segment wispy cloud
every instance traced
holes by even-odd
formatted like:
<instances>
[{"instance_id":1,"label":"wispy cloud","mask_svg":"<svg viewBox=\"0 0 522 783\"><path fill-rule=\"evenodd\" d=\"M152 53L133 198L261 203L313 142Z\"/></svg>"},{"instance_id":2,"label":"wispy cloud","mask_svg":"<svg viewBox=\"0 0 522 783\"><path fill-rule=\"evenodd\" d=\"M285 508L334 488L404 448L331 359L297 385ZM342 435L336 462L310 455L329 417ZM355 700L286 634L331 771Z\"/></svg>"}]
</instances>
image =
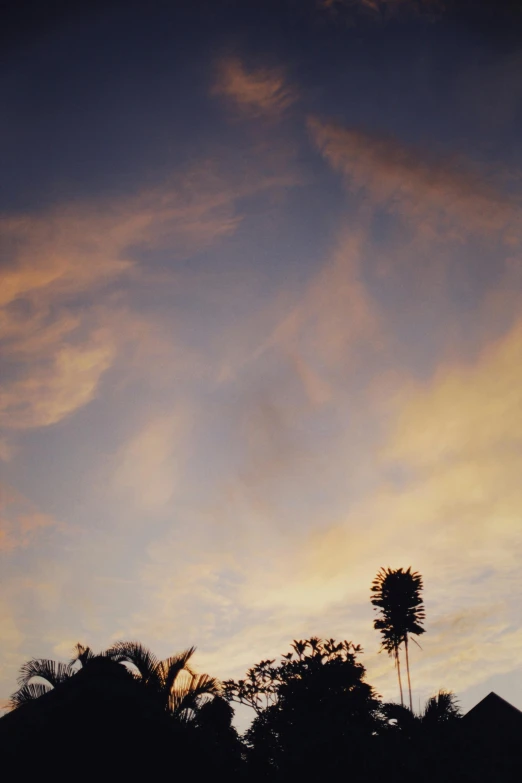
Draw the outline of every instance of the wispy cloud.
<instances>
[{"instance_id":1,"label":"wispy cloud","mask_svg":"<svg viewBox=\"0 0 522 783\"><path fill-rule=\"evenodd\" d=\"M26 547L38 540L40 534L47 529L64 530L64 525L56 520L50 515L42 512L27 498L6 483L0 483L0 552L9 552L22 547Z\"/></svg>"},{"instance_id":2,"label":"wispy cloud","mask_svg":"<svg viewBox=\"0 0 522 783\"><path fill-rule=\"evenodd\" d=\"M40 364L28 377L11 381L0 395L1 424L5 427L21 429L51 425L90 402L94 397L103 373L111 366L115 351L112 337L103 330L95 330L87 340L75 345L66 345L55 346L49 361Z\"/></svg>"},{"instance_id":3,"label":"wispy cloud","mask_svg":"<svg viewBox=\"0 0 522 783\"><path fill-rule=\"evenodd\" d=\"M171 266L168 274L172 277L175 262L204 249L224 236L234 233L240 221L235 202L243 196L289 182L288 177L250 177L243 172L224 178L217 173L214 165L209 163L180 174L168 185L127 198L54 209L46 214L1 218L0 227L9 263L5 270L0 315L3 354L6 365L4 386L0 396L0 418L2 426L12 429L27 429L55 424L94 399L103 376L115 361L123 345L135 338L128 293L132 284L148 275L153 280L165 272L149 270L138 258L145 252L168 250Z\"/></svg>"},{"instance_id":4,"label":"wispy cloud","mask_svg":"<svg viewBox=\"0 0 522 783\"><path fill-rule=\"evenodd\" d=\"M296 100L296 91L289 86L283 69L269 67L248 69L240 59L235 57L225 57L218 64L218 75L213 88L213 93L230 101L236 109L248 116L255 118L263 116L276 117L284 113Z\"/></svg>"},{"instance_id":5,"label":"wispy cloud","mask_svg":"<svg viewBox=\"0 0 522 783\"><path fill-rule=\"evenodd\" d=\"M375 204L385 208L416 224L417 230L429 231L431 239L460 240L464 232L476 235L501 236L509 247L519 247L522 240L521 229L522 203L486 183L461 162L430 159L415 152L389 138L370 135L357 130L347 129L312 118L308 121L312 138L331 165L345 176L347 184L352 191L366 191Z\"/></svg>"},{"instance_id":6,"label":"wispy cloud","mask_svg":"<svg viewBox=\"0 0 522 783\"><path fill-rule=\"evenodd\" d=\"M373 345L378 348L382 338L379 321L380 315L372 296L363 279L365 231L355 227L351 230L342 231L331 254L318 274L312 281L297 305L277 327L274 333L274 341L281 346L287 346L290 350L301 347L304 355L319 358L322 364L332 367L342 361L349 362L364 342L365 352Z\"/></svg>"},{"instance_id":7,"label":"wispy cloud","mask_svg":"<svg viewBox=\"0 0 522 783\"><path fill-rule=\"evenodd\" d=\"M177 414L157 415L145 424L141 430L123 445L115 461L115 467L112 480L115 492L125 497L127 504L131 499L134 506L145 510L164 508L174 496L182 478L182 470L187 447L186 438L191 425L187 410Z\"/></svg>"}]
</instances>

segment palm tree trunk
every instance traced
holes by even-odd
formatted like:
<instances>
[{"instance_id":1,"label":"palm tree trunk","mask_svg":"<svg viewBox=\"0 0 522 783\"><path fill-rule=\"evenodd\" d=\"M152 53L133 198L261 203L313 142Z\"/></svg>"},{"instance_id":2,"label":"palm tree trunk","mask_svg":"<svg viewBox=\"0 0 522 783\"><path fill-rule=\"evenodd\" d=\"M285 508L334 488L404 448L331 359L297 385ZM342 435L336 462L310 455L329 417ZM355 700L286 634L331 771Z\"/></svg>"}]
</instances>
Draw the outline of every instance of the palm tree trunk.
<instances>
[{"instance_id":1,"label":"palm tree trunk","mask_svg":"<svg viewBox=\"0 0 522 783\"><path fill-rule=\"evenodd\" d=\"M410 675L409 661L408 646L408 636L406 633L405 640L406 666L407 670L407 674L409 694L410 711L413 712L412 699L412 695Z\"/></svg>"},{"instance_id":2,"label":"palm tree trunk","mask_svg":"<svg viewBox=\"0 0 522 783\"><path fill-rule=\"evenodd\" d=\"M398 676L399 686L400 690L401 706L404 706L403 692L401 675L400 664L399 649L398 644L395 648L395 654Z\"/></svg>"}]
</instances>

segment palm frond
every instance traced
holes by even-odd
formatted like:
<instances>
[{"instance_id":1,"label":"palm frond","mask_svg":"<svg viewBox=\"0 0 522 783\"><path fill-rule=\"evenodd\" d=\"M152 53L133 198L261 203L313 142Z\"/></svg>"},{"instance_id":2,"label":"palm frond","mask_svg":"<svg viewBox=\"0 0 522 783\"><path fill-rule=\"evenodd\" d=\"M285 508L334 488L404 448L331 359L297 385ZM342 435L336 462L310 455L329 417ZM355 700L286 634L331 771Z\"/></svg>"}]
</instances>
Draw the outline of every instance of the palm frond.
<instances>
[{"instance_id":1,"label":"palm frond","mask_svg":"<svg viewBox=\"0 0 522 783\"><path fill-rule=\"evenodd\" d=\"M408 723L416 719L415 714L406 706L393 702L387 702L382 704L382 711L388 720L394 720L398 725Z\"/></svg>"},{"instance_id":2,"label":"palm frond","mask_svg":"<svg viewBox=\"0 0 522 783\"><path fill-rule=\"evenodd\" d=\"M196 675L195 673L191 678L188 684L173 689L169 696L169 710L173 716L183 721L187 721L192 719L201 705L211 697L219 695L220 691L220 684L218 680L205 674Z\"/></svg>"},{"instance_id":3,"label":"palm frond","mask_svg":"<svg viewBox=\"0 0 522 783\"><path fill-rule=\"evenodd\" d=\"M186 671L191 677L195 675L189 667L189 662L195 651L195 647L191 647L179 654L168 658L162 661L158 665L158 672L162 687L167 697L175 687L176 681L182 672Z\"/></svg>"},{"instance_id":4,"label":"palm frond","mask_svg":"<svg viewBox=\"0 0 522 783\"><path fill-rule=\"evenodd\" d=\"M77 643L73 649L75 653L73 657L70 662L70 666L79 661L83 667L90 660L97 656L91 648L80 643Z\"/></svg>"},{"instance_id":5,"label":"palm frond","mask_svg":"<svg viewBox=\"0 0 522 783\"><path fill-rule=\"evenodd\" d=\"M14 693L10 696L9 705L10 709L15 709L25 704L38 698L53 689L51 685L40 683L26 683Z\"/></svg>"},{"instance_id":6,"label":"palm frond","mask_svg":"<svg viewBox=\"0 0 522 783\"><path fill-rule=\"evenodd\" d=\"M403 705L395 703L384 703L381 708L382 712L386 719L386 722L390 730L398 731L404 736L410 738L417 736L421 725L421 721L417 715L410 709Z\"/></svg>"},{"instance_id":7,"label":"palm frond","mask_svg":"<svg viewBox=\"0 0 522 783\"><path fill-rule=\"evenodd\" d=\"M126 642L122 641L116 643L105 652L105 656L117 662L134 666L144 683L159 685L159 678L158 674L160 663L159 659L147 648L138 642Z\"/></svg>"},{"instance_id":8,"label":"palm frond","mask_svg":"<svg viewBox=\"0 0 522 783\"><path fill-rule=\"evenodd\" d=\"M22 665L18 679L19 684L22 686L27 684L34 678L40 678L46 680L54 688L75 674L75 670L68 664L46 659L31 659Z\"/></svg>"},{"instance_id":9,"label":"palm frond","mask_svg":"<svg viewBox=\"0 0 522 783\"><path fill-rule=\"evenodd\" d=\"M428 699L422 717L422 722L428 725L442 724L455 719L458 719L461 715L457 700L454 694L450 691L440 690L437 695Z\"/></svg>"}]
</instances>

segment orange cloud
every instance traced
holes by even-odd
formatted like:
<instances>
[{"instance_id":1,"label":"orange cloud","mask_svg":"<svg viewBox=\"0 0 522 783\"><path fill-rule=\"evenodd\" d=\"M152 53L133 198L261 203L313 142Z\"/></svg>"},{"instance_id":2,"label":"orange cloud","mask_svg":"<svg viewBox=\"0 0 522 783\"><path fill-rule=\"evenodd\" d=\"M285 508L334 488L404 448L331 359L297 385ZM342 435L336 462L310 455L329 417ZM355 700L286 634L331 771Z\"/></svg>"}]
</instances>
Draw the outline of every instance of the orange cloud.
<instances>
[{"instance_id":1,"label":"orange cloud","mask_svg":"<svg viewBox=\"0 0 522 783\"><path fill-rule=\"evenodd\" d=\"M111 366L115 353L115 349L112 338L101 331L92 334L88 342L78 345L63 344L55 348L51 360L36 367L25 378L8 383L0 393L0 424L5 428L23 429L46 426L54 424L91 401L95 395L101 376Z\"/></svg>"},{"instance_id":2,"label":"orange cloud","mask_svg":"<svg viewBox=\"0 0 522 783\"><path fill-rule=\"evenodd\" d=\"M416 231L429 230L431 236L445 239L461 239L462 232L500 237L511 247L521 244L522 205L516 200L499 193L495 188L486 184L456 162L426 160L389 138L370 135L311 118L308 123L312 139L333 168L342 173L349 188L356 192L363 190L371 196L374 204L382 206L416 224Z\"/></svg>"},{"instance_id":3,"label":"orange cloud","mask_svg":"<svg viewBox=\"0 0 522 783\"><path fill-rule=\"evenodd\" d=\"M218 65L218 77L213 89L214 94L224 97L229 100L242 112L252 117L266 116L280 116L297 98L287 84L282 70L275 68L260 68L247 70L239 58L225 58Z\"/></svg>"},{"instance_id":4,"label":"orange cloud","mask_svg":"<svg viewBox=\"0 0 522 783\"><path fill-rule=\"evenodd\" d=\"M0 296L1 345L7 368L0 397L0 424L13 430L48 426L58 422L95 398L102 378L130 339L142 338L143 329L137 330L132 322L136 320L125 300L126 285L155 275L135 260L136 249L168 248L172 260L185 258L235 231L240 220L236 212L236 200L243 196L289 183L288 176L252 176L247 172L227 172L226 180L208 160L188 171L181 172L163 187L141 192L136 196L56 208L45 214L0 218L0 233L9 262L4 271L4 283ZM117 280L119 287L118 294L114 296L111 286ZM8 443L2 452L8 454Z\"/></svg>"},{"instance_id":5,"label":"orange cloud","mask_svg":"<svg viewBox=\"0 0 522 783\"><path fill-rule=\"evenodd\" d=\"M35 296L56 299L88 291L92 292L136 266L136 262L129 256L129 249L143 244L157 246L168 242L175 257L182 257L204 247L218 237L234 231L238 220L234 213L233 200L242 193L231 192L212 170L212 166L202 165L170 185L141 193L134 197L56 209L42 216L24 216L0 219L0 233L12 261L5 271L0 304L5 305L20 299Z\"/></svg>"}]
</instances>

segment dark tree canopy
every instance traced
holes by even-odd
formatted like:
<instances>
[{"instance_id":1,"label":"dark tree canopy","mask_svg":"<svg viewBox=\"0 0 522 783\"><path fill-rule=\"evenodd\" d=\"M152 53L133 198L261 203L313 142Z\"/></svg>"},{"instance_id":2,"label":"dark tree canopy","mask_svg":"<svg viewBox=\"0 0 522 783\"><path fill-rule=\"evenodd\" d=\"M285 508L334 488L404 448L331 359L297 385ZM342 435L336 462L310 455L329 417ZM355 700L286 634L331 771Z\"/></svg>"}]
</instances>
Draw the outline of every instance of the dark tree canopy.
<instances>
[{"instance_id":1,"label":"dark tree canopy","mask_svg":"<svg viewBox=\"0 0 522 783\"><path fill-rule=\"evenodd\" d=\"M273 660L263 661L249 671L245 680L224 682L224 693L228 699L253 706L257 715L245 737L253 760L259 764L258 772L288 780L288 775L310 774L314 770L319 773L329 769L332 773L340 771L349 758L356 767L365 768L371 761L369 751L382 720L378 698L372 687L364 681L365 669L357 657L362 648L348 641L323 640L314 637L304 641L294 641L291 652L283 656L278 664ZM332 748L343 749L339 754L332 754Z\"/></svg>"},{"instance_id":2,"label":"dark tree canopy","mask_svg":"<svg viewBox=\"0 0 522 783\"><path fill-rule=\"evenodd\" d=\"M38 779L50 768L53 780L137 779L185 778L202 783L212 779L237 783L281 783L347 779L352 783L403 783L405 779L453 783L516 783L520 780L522 713L493 695L462 719L454 694L443 690L428 700L419 715L401 704L383 703L367 680L359 646L347 641L311 639L293 641L289 652L276 659L263 660L248 671L244 679L220 682L206 675L198 675L192 668L193 647L162 661L138 642L118 643L99 655L79 644L69 664L33 658L22 667L12 711L0 720L0 741L5 769L12 769L21 780ZM250 728L240 737L234 725L234 702L250 706L255 716Z\"/></svg>"}]
</instances>

